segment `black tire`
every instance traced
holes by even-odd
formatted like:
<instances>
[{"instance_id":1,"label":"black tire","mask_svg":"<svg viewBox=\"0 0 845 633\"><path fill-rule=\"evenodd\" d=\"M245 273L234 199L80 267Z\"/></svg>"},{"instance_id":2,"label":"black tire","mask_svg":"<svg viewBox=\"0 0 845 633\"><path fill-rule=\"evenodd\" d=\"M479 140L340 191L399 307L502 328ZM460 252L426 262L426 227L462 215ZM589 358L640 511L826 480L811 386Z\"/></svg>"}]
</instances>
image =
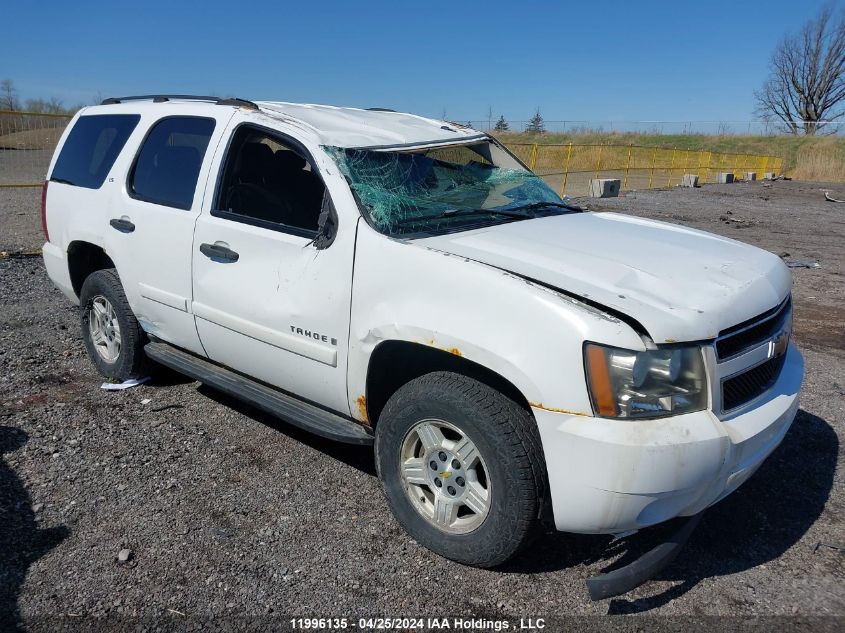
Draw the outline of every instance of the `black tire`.
<instances>
[{"instance_id":1,"label":"black tire","mask_svg":"<svg viewBox=\"0 0 845 633\"><path fill-rule=\"evenodd\" d=\"M82 337L89 357L101 374L107 378L123 382L131 378L140 378L148 375L149 364L143 349L147 339L132 311L127 300L118 275L115 269L103 269L90 274L84 281L80 295ZM89 316L93 301L98 296L104 297L114 309L120 329L121 346L115 362L108 362L95 349L89 329Z\"/></svg>"},{"instance_id":2,"label":"black tire","mask_svg":"<svg viewBox=\"0 0 845 633\"><path fill-rule=\"evenodd\" d=\"M417 542L438 554L464 564L486 568L501 565L530 543L540 530L540 520L548 495L546 467L536 423L528 411L496 390L468 377L448 372L435 372L416 379L404 385L390 398L381 415L375 431L376 464L389 504L398 521ZM452 534L433 524L421 514L408 498L400 470L402 446L407 435L418 422L430 418L443 420L459 428L476 446L484 458L492 492L489 511L481 524L469 533Z\"/></svg>"}]
</instances>

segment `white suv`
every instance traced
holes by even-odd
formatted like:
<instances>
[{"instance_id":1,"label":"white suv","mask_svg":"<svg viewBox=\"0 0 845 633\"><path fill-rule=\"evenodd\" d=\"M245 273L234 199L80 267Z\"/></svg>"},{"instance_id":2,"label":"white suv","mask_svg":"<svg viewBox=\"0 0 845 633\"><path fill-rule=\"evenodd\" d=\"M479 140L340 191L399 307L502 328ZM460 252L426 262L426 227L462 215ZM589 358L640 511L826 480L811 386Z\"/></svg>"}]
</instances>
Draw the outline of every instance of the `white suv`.
<instances>
[{"instance_id":1,"label":"white suv","mask_svg":"<svg viewBox=\"0 0 845 633\"><path fill-rule=\"evenodd\" d=\"M694 516L743 484L780 442L796 414L803 360L791 341L791 276L779 257L739 242L678 226L612 213L591 213L568 205L493 137L457 125L390 111L179 96L116 98L78 112L60 140L44 188L44 260L52 281L81 308L82 334L91 359L104 375L120 380L146 375L151 359L254 404L314 433L343 442L374 445L378 471L396 518L420 543L445 556L471 565L495 566L515 555L545 523L568 532L621 534L681 516Z\"/></svg>"}]
</instances>

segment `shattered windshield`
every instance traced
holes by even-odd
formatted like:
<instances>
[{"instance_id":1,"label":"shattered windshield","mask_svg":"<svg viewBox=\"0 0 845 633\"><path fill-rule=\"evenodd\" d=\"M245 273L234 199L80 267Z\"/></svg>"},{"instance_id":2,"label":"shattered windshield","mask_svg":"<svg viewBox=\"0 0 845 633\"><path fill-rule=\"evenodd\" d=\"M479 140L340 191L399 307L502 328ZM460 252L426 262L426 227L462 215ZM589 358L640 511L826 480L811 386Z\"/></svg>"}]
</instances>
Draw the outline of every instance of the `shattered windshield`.
<instances>
[{"instance_id":1,"label":"shattered windshield","mask_svg":"<svg viewBox=\"0 0 845 633\"><path fill-rule=\"evenodd\" d=\"M560 197L539 177L524 168L501 148L486 141L481 143L406 151L381 151L327 147L374 226L383 233L392 234L434 233L567 212Z\"/></svg>"}]
</instances>

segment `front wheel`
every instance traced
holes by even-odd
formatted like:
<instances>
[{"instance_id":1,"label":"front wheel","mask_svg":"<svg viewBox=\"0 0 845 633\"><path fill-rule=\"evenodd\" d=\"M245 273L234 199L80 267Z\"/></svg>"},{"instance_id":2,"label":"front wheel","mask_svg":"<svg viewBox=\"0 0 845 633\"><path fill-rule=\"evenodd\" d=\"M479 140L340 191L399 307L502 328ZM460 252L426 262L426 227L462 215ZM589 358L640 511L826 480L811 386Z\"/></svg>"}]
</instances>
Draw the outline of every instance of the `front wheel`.
<instances>
[{"instance_id":1,"label":"front wheel","mask_svg":"<svg viewBox=\"0 0 845 633\"><path fill-rule=\"evenodd\" d=\"M391 508L401 524L420 544L441 555L459 562L480 567L493 567L506 561L526 546L537 533L538 522L547 494L546 471L539 437L534 420L526 410L495 390L468 377L447 372L435 372L411 381L398 390L387 403L376 428L376 459L380 477Z\"/></svg>"}]
</instances>

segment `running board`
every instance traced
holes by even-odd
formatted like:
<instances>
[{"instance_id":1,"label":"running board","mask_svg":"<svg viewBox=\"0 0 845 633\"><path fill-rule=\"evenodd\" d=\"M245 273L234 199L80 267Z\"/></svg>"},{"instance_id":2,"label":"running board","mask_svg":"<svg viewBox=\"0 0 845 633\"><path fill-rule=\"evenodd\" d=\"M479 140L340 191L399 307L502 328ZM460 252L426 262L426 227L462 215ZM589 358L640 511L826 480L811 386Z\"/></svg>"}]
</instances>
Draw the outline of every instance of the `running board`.
<instances>
[{"instance_id":1,"label":"running board","mask_svg":"<svg viewBox=\"0 0 845 633\"><path fill-rule=\"evenodd\" d=\"M148 357L161 364L231 396L246 402L295 426L320 436L339 442L361 445L372 445L374 441L373 435L362 425L344 417L303 401L223 367L198 357L166 343L152 342L146 345L144 349Z\"/></svg>"}]
</instances>

